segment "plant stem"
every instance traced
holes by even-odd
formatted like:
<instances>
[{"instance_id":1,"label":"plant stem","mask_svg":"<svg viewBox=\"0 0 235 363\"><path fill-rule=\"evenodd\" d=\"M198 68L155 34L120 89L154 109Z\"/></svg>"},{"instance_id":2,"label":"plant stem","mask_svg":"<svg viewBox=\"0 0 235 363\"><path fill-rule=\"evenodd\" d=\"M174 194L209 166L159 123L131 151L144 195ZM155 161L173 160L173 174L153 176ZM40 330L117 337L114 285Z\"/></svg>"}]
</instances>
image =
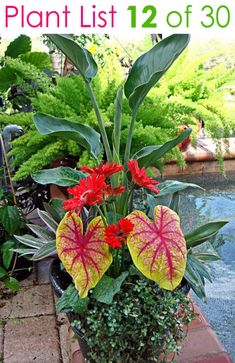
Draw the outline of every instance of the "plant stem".
<instances>
[{"instance_id":1,"label":"plant stem","mask_svg":"<svg viewBox=\"0 0 235 363\"><path fill-rule=\"evenodd\" d=\"M133 209L134 197L134 189L132 188L129 195L128 200L129 204L128 202L129 206L129 213L131 213Z\"/></svg>"},{"instance_id":2,"label":"plant stem","mask_svg":"<svg viewBox=\"0 0 235 363\"><path fill-rule=\"evenodd\" d=\"M133 111L131 120L129 128L127 142L125 152L124 163L125 167L125 171L127 171L127 166L130 156L132 142L134 127L136 119L137 111Z\"/></svg>"},{"instance_id":3,"label":"plant stem","mask_svg":"<svg viewBox=\"0 0 235 363\"><path fill-rule=\"evenodd\" d=\"M14 187L12 180L11 174L10 167L7 154L6 151L4 143L2 136L1 134L0 137L0 141L4 157L7 171L8 176L11 189L14 203L17 207L17 203Z\"/></svg>"},{"instance_id":4,"label":"plant stem","mask_svg":"<svg viewBox=\"0 0 235 363\"><path fill-rule=\"evenodd\" d=\"M87 81L85 81L87 87L91 100L93 106L95 111L100 131L104 145L105 150L108 162L111 163L112 161L112 154L106 131L102 117L96 100L92 89L89 82Z\"/></svg>"},{"instance_id":5,"label":"plant stem","mask_svg":"<svg viewBox=\"0 0 235 363\"><path fill-rule=\"evenodd\" d=\"M102 205L105 218L108 223L109 221L109 219L107 209L105 201Z\"/></svg>"},{"instance_id":6,"label":"plant stem","mask_svg":"<svg viewBox=\"0 0 235 363\"><path fill-rule=\"evenodd\" d=\"M107 227L108 223L107 225L107 221L104 214L103 213L100 207L98 206L97 206L99 213L104 223L105 227Z\"/></svg>"},{"instance_id":7,"label":"plant stem","mask_svg":"<svg viewBox=\"0 0 235 363\"><path fill-rule=\"evenodd\" d=\"M119 257L118 259L119 255L119 248L117 248L114 255L114 274L116 278L119 274Z\"/></svg>"},{"instance_id":8,"label":"plant stem","mask_svg":"<svg viewBox=\"0 0 235 363\"><path fill-rule=\"evenodd\" d=\"M112 204L114 216L113 223L116 224L117 224L117 220L116 205L114 201Z\"/></svg>"}]
</instances>

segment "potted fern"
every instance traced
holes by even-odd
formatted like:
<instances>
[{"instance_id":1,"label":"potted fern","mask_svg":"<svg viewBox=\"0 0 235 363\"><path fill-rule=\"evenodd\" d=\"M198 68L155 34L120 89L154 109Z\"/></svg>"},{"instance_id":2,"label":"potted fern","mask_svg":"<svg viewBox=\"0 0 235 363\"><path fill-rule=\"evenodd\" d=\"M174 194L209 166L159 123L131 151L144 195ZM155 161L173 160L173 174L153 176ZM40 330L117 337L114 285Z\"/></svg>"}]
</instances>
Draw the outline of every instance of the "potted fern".
<instances>
[{"instance_id":1,"label":"potted fern","mask_svg":"<svg viewBox=\"0 0 235 363\"><path fill-rule=\"evenodd\" d=\"M52 263L51 280L57 294L61 296L57 304L58 311L68 312L74 330L78 333L81 347L88 362L126 362L167 361L168 352L179 353L179 342L183 337L183 326L188 324L193 318L189 299L185 293L185 285L189 284L201 298L205 297L204 285L205 279L210 277L204 262L219 257L208 253L195 252L194 248L213 236L226 222L213 222L203 226L185 236L181 228L178 212L180 191L188 187L197 188L197 185L170 181L159 183L148 176L146 168L157 164L155 162L190 135L191 130L187 129L175 138L163 145L155 145L146 147L131 155L131 149L133 133L137 111L144 98L186 47L189 41L189 35L173 35L163 40L136 60L123 88L132 112L124 157L120 153L121 122L123 90L119 89L117 93L113 135L113 146L109 143L104 123L91 86L91 81L97 72L97 66L91 54L67 36L57 35L48 35L49 39L54 43L77 68L87 87L97 118L100 134L89 127L72 121L60 119L44 114L36 114L34 118L35 125L41 134L54 134L75 140L89 151L94 160L94 167L84 165L80 171L65 167L38 172L33 176L36 181L43 184L52 183L62 186L67 186L71 198L63 202L61 208L53 200L53 205L45 205L46 211L39 211L39 215L46 224L47 228L29 225L30 229L38 238L27 235L16 238L28 247L22 253L31 254L34 260L58 254L59 259ZM160 196L171 196L170 204L163 204ZM106 161L100 162L99 158L103 149Z\"/></svg>"}]
</instances>

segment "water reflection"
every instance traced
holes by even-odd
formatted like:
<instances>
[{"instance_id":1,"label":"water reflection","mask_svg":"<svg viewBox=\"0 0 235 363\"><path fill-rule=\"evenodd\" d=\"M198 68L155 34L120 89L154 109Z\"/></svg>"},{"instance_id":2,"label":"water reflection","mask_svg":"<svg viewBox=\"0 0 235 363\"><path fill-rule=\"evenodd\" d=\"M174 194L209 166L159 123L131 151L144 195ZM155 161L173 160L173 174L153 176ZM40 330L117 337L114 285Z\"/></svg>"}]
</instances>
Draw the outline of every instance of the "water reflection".
<instances>
[{"instance_id":1,"label":"water reflection","mask_svg":"<svg viewBox=\"0 0 235 363\"><path fill-rule=\"evenodd\" d=\"M213 262L211 266L213 272L214 280L213 284L207 282L206 289L208 300L208 304L202 304L194 295L194 299L198 302L211 325L212 325L234 361L235 361L235 347L234 343L235 321L235 187L226 186L225 188L212 188L214 190L186 192L181 195L181 206L180 211L182 227L185 233L207 222L219 219L222 220L228 220L229 222L220 232L217 236L210 241L211 245L207 243L207 247L215 248L217 252L221 257L221 261Z\"/></svg>"}]
</instances>

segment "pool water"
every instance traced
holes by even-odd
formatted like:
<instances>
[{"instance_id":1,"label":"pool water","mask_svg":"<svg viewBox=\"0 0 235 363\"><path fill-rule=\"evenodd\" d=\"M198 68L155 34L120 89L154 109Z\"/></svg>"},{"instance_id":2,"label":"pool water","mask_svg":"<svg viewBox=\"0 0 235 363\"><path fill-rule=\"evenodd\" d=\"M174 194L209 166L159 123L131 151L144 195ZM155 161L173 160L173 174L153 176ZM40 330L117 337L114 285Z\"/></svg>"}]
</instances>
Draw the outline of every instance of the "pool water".
<instances>
[{"instance_id":1,"label":"pool water","mask_svg":"<svg viewBox=\"0 0 235 363\"><path fill-rule=\"evenodd\" d=\"M206 287L206 291L208 302L207 304L203 303L195 296L193 296L203 311L207 319L215 330L235 363L235 186L227 186L215 187L202 192L201 190L185 192L181 195L181 205L180 210L182 229L187 232L207 222L217 220L228 220L229 222L211 242L213 246L221 257L221 260L211 263L211 268L214 279L213 284L207 282Z\"/></svg>"}]
</instances>

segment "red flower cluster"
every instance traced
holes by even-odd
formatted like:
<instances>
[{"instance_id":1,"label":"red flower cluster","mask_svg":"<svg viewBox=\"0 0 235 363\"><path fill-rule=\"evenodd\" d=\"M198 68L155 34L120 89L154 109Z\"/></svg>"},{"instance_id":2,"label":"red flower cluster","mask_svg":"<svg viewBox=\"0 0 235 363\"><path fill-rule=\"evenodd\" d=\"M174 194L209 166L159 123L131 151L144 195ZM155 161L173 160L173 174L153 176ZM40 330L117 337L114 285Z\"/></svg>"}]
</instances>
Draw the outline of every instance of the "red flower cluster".
<instances>
[{"instance_id":1,"label":"red flower cluster","mask_svg":"<svg viewBox=\"0 0 235 363\"><path fill-rule=\"evenodd\" d=\"M123 170L123 166L121 166L116 163L109 164L107 161L105 165L101 165L96 168L91 168L87 166L81 167L81 170L91 175L84 179L80 180L80 183L76 186L72 188L68 188L67 191L74 197L63 202L65 210L69 210L72 212L76 211L80 213L82 208L87 205L90 206L94 205L98 205L102 203L105 197L107 198L113 195L117 195L122 193L125 191L125 187L121 185L113 189L109 184L106 183L108 177L122 170Z\"/></svg>"},{"instance_id":2,"label":"red flower cluster","mask_svg":"<svg viewBox=\"0 0 235 363\"><path fill-rule=\"evenodd\" d=\"M130 173L131 171L132 180L135 184L141 187L146 188L152 191L157 194L161 193L160 192L160 191L155 185L159 184L160 183L156 181L148 176L144 167L141 169L140 169L136 160L131 160L128 162L128 166Z\"/></svg>"},{"instance_id":3,"label":"red flower cluster","mask_svg":"<svg viewBox=\"0 0 235 363\"><path fill-rule=\"evenodd\" d=\"M104 175L106 179L108 177L109 177L114 174L123 170L125 168L121 165L118 165L118 163L114 163L110 164L107 162L103 165L98 165L100 166L96 167L91 168L87 166L83 166L80 168L82 171L91 175L95 174L100 175Z\"/></svg>"},{"instance_id":4,"label":"red flower cluster","mask_svg":"<svg viewBox=\"0 0 235 363\"><path fill-rule=\"evenodd\" d=\"M133 230L134 226L134 224L126 218L122 219L120 219L117 224L118 225L112 224L108 226L107 227L105 231L105 239L111 248L120 248L122 247L122 243L126 244L126 239L131 231Z\"/></svg>"},{"instance_id":5,"label":"red flower cluster","mask_svg":"<svg viewBox=\"0 0 235 363\"><path fill-rule=\"evenodd\" d=\"M80 213L84 205L93 205L102 203L103 199L104 189L108 186L105 182L105 178L103 175L99 175L93 174L93 175L81 180L80 181L79 185L72 188L68 188L67 190L70 194L74 196L74 197L63 202L65 210L69 210L73 213L76 209Z\"/></svg>"}]
</instances>

